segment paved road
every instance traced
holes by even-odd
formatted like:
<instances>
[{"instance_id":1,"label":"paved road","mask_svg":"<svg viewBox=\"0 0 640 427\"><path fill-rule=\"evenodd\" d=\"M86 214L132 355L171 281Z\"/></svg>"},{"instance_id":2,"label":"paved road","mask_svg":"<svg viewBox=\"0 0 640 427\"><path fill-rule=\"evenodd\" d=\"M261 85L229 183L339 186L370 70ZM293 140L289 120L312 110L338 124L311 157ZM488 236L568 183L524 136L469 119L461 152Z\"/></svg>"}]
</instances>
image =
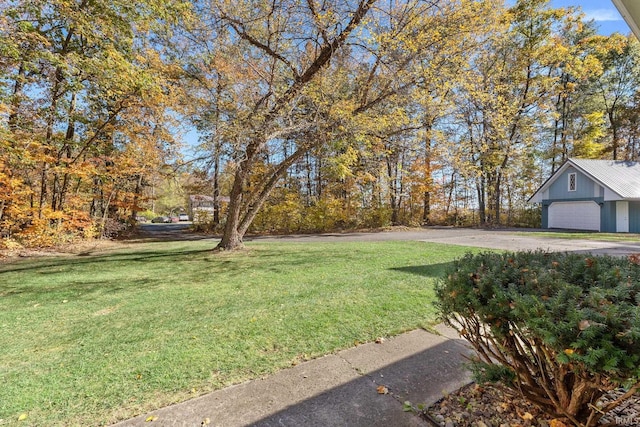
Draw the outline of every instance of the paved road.
<instances>
[{"instance_id":1,"label":"paved road","mask_svg":"<svg viewBox=\"0 0 640 427\"><path fill-rule=\"evenodd\" d=\"M580 252L598 254L607 254L623 256L633 253L640 253L640 242L610 242L580 239L545 237L535 235L531 232L541 230L523 229L488 230L483 229L442 227L426 227L428 228L399 231L311 234L275 236L249 236L245 238L245 242L256 241L278 241L301 242L340 241L420 241L496 249L514 250L531 250L540 249L553 252ZM201 234L189 233L189 223L179 223L175 224L142 224L141 234L144 239L157 240L195 240L210 239L215 242L218 238Z\"/></svg>"}]
</instances>

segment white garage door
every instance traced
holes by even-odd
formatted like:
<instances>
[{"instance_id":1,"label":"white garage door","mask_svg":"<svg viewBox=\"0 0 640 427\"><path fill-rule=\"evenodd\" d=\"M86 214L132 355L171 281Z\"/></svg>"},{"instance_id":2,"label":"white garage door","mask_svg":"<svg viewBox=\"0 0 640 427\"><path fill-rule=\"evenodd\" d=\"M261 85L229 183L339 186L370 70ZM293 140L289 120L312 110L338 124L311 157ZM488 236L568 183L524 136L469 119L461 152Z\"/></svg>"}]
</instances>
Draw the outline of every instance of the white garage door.
<instances>
[{"instance_id":1,"label":"white garage door","mask_svg":"<svg viewBox=\"0 0 640 427\"><path fill-rule=\"evenodd\" d=\"M549 228L558 228L582 230L589 230L600 231L600 207L597 203L590 201L586 202L554 202L549 207L548 214L549 212L548 225Z\"/></svg>"}]
</instances>

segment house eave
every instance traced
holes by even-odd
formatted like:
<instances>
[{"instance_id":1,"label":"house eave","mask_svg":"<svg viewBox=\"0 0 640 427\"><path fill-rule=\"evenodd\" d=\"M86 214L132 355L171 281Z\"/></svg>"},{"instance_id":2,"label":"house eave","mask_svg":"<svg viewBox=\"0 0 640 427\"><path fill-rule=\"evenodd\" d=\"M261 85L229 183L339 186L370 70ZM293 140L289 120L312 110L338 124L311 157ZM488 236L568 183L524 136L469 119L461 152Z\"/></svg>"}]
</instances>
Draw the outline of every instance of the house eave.
<instances>
[{"instance_id":1,"label":"house eave","mask_svg":"<svg viewBox=\"0 0 640 427\"><path fill-rule=\"evenodd\" d=\"M636 37L640 39L640 3L636 0L611 0L620 13Z\"/></svg>"}]
</instances>

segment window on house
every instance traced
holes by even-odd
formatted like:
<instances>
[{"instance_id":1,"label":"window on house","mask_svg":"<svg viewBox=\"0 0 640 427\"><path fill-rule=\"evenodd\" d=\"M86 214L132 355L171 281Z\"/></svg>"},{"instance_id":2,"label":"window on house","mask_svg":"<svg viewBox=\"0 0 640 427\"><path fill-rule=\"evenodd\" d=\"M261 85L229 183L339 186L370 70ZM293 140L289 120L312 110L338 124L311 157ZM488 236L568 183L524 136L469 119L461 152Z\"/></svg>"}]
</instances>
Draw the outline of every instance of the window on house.
<instances>
[{"instance_id":1,"label":"window on house","mask_svg":"<svg viewBox=\"0 0 640 427\"><path fill-rule=\"evenodd\" d=\"M576 173L570 173L568 176L568 191L576 191L577 184L576 179Z\"/></svg>"}]
</instances>

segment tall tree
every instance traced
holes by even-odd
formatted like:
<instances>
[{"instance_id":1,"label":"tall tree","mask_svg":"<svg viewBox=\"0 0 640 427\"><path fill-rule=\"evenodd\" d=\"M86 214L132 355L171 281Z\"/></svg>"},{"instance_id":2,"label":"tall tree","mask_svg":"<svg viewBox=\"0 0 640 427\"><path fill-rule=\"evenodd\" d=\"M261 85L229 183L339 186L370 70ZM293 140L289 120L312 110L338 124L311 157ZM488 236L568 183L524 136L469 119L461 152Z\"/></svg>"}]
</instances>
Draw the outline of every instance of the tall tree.
<instances>
[{"instance_id":1,"label":"tall tree","mask_svg":"<svg viewBox=\"0 0 640 427\"><path fill-rule=\"evenodd\" d=\"M182 1L167 5L152 0L134 3L124 1L100 2L92 0L54 1L22 0L3 5L0 36L3 42L0 65L0 95L9 108L8 116L3 115L1 124L8 134L9 146L0 151L15 177L19 177L31 190L29 204L23 207L22 224L16 224L18 230L38 226L45 230L73 220L81 210L87 213L90 204L97 219L104 219L118 193L107 182L114 174L130 167L130 160L123 161L123 156L134 151L129 146L146 147L148 159L159 158L153 153L166 147L161 143L171 140L170 132L163 129L171 118L168 108L173 89L168 82L171 72L153 46L151 35L159 35L172 19L187 16L188 8ZM141 183L137 172L126 176Z\"/></svg>"},{"instance_id":2,"label":"tall tree","mask_svg":"<svg viewBox=\"0 0 640 427\"><path fill-rule=\"evenodd\" d=\"M623 119L626 110L630 108L633 97L640 83L640 45L633 35L625 36L615 34L609 38L602 37L599 59L603 65L603 71L594 81L594 90L607 118L609 143L605 150L615 161L624 156L622 140L623 128Z\"/></svg>"},{"instance_id":3,"label":"tall tree","mask_svg":"<svg viewBox=\"0 0 640 427\"><path fill-rule=\"evenodd\" d=\"M269 151L270 144L286 139L297 132L313 128L309 115L294 114L301 105L304 110L305 92L343 48L345 44L363 24L375 0L364 0L357 2L331 2L317 3L312 0L301 3L292 3L287 0L269 3L256 1L239 4L228 2L214 2L210 3L211 19L220 24L240 48L238 68L246 71L252 79L246 89L239 85L234 88L250 95L242 99L240 111L227 127L225 137L233 146L232 160L235 168L223 238L219 245L220 249L233 249L242 245L242 238L258 211L265 202L270 192L289 167L310 149L314 142L304 142L286 155L264 178L262 184L246 191L252 173Z\"/></svg>"},{"instance_id":4,"label":"tall tree","mask_svg":"<svg viewBox=\"0 0 640 427\"><path fill-rule=\"evenodd\" d=\"M521 0L507 11L507 15L499 18L489 40L489 48L472 57L470 73L459 94L458 103L465 132L460 145L464 150L459 154L468 175L474 176L481 224L500 224L504 180L517 158L527 155L536 140L536 126L548 111L547 107L555 78L549 75L549 67L558 57L557 45L552 38L552 30L560 24L565 11L546 8L547 0Z\"/></svg>"}]
</instances>

